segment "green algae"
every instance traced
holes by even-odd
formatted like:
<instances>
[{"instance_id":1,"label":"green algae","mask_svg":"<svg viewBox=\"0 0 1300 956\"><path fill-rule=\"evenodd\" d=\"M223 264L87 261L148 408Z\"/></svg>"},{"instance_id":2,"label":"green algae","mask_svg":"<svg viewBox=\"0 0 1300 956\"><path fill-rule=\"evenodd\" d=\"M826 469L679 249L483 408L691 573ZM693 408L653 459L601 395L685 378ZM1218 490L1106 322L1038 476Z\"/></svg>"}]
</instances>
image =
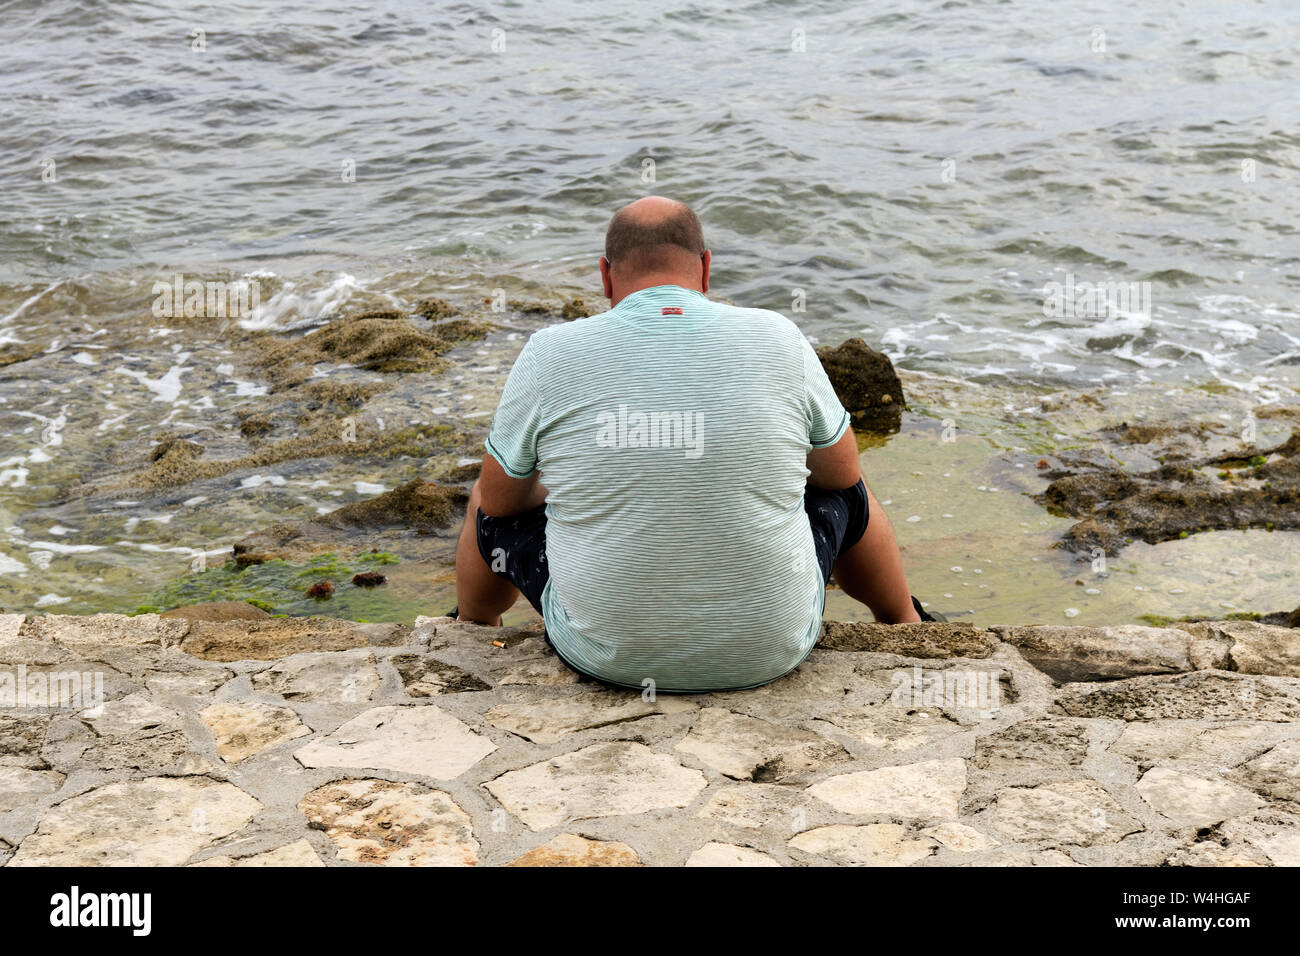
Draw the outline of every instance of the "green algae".
<instances>
[{"instance_id":1,"label":"green algae","mask_svg":"<svg viewBox=\"0 0 1300 956\"><path fill-rule=\"evenodd\" d=\"M358 572L377 566L399 564L401 559L389 552L365 550L350 557L331 551L318 554L303 563L272 559L242 568L231 559L219 566L180 576L156 591L135 609L135 613L156 613L187 605L223 601L240 601L251 604L277 616L325 615L355 620L395 620L413 616L409 609L410 600L394 600L375 590L351 585L351 578ZM332 597L318 600L307 595L308 588L321 581L330 581L333 587Z\"/></svg>"}]
</instances>

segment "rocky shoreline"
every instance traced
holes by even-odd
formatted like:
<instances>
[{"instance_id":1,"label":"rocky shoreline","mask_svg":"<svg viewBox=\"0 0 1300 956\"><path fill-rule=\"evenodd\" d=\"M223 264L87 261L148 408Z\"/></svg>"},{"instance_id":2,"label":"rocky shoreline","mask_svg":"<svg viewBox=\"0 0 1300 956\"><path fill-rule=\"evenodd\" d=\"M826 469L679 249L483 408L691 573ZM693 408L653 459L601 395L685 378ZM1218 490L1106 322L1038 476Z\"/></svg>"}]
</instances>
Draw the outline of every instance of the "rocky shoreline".
<instances>
[{"instance_id":1,"label":"rocky shoreline","mask_svg":"<svg viewBox=\"0 0 1300 956\"><path fill-rule=\"evenodd\" d=\"M73 865L917 865L1257 865L1300 865L1300 647L1295 630L1242 621L1188 623L1162 628L827 623L818 648L794 674L752 692L673 696L607 690L564 669L537 628L487 628L422 617L413 626L312 618L231 619L231 614L195 607L168 615L0 615L0 856L6 866Z\"/></svg>"}]
</instances>

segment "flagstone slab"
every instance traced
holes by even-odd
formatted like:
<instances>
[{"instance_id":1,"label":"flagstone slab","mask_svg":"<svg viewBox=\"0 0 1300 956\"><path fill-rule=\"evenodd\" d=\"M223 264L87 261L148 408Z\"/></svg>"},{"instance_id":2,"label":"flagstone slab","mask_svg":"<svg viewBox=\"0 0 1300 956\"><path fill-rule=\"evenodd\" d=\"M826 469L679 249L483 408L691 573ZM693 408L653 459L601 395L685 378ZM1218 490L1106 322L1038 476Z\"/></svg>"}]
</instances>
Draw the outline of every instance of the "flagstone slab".
<instances>
[{"instance_id":1,"label":"flagstone slab","mask_svg":"<svg viewBox=\"0 0 1300 956\"><path fill-rule=\"evenodd\" d=\"M1091 780L1074 780L1050 783L1035 787L1011 787L998 790L991 825L998 832L1015 842L1044 842L1086 846L1115 843L1132 833L1141 832L1144 828L1141 822L1126 812L1099 784Z\"/></svg>"},{"instance_id":2,"label":"flagstone slab","mask_svg":"<svg viewBox=\"0 0 1300 956\"><path fill-rule=\"evenodd\" d=\"M887 767L844 774L828 778L808 788L808 794L828 804L841 813L860 815L880 815L900 819L956 819L959 799L966 787L966 763L962 758L948 758Z\"/></svg>"},{"instance_id":3,"label":"flagstone slab","mask_svg":"<svg viewBox=\"0 0 1300 956\"><path fill-rule=\"evenodd\" d=\"M198 714L214 737L219 755L229 763L237 763L277 745L310 734L309 729L303 725L293 710L256 701L213 703Z\"/></svg>"},{"instance_id":4,"label":"flagstone slab","mask_svg":"<svg viewBox=\"0 0 1300 956\"><path fill-rule=\"evenodd\" d=\"M455 717L432 705L375 707L348 721L332 733L311 742L296 752L295 756L305 767L335 767L393 771L421 775L437 779L451 779L464 773L497 748L491 740L475 732Z\"/></svg>"},{"instance_id":5,"label":"flagstone slab","mask_svg":"<svg viewBox=\"0 0 1300 956\"><path fill-rule=\"evenodd\" d=\"M1191 636L1180 629L1129 625L1098 627L1044 625L1006 628L1002 632L1003 639L1015 646L1026 660L1059 683L1109 680L1152 674L1168 674L1185 672L1194 669L1189 654Z\"/></svg>"},{"instance_id":6,"label":"flagstone slab","mask_svg":"<svg viewBox=\"0 0 1300 956\"><path fill-rule=\"evenodd\" d=\"M806 828L809 808L814 802L803 792L784 785L748 783L726 787L714 792L696 813L697 818L712 820L743 828L767 830L773 832L796 832Z\"/></svg>"},{"instance_id":7,"label":"flagstone slab","mask_svg":"<svg viewBox=\"0 0 1300 956\"><path fill-rule=\"evenodd\" d=\"M485 712L484 719L496 726L539 744L555 743L579 731L625 722L654 714L674 714L699 710L696 704L678 697L662 695L650 702L638 693L600 688L587 690L575 695L560 697L540 697L534 693L506 692L502 703Z\"/></svg>"},{"instance_id":8,"label":"flagstone slab","mask_svg":"<svg viewBox=\"0 0 1300 956\"><path fill-rule=\"evenodd\" d=\"M215 856L191 865L197 867L304 867L319 868L325 865L311 845L305 838L275 849L243 857Z\"/></svg>"},{"instance_id":9,"label":"flagstone slab","mask_svg":"<svg viewBox=\"0 0 1300 956\"><path fill-rule=\"evenodd\" d=\"M769 855L751 848L717 842L710 842L696 850L685 860L684 867L780 867L780 863Z\"/></svg>"},{"instance_id":10,"label":"flagstone slab","mask_svg":"<svg viewBox=\"0 0 1300 956\"><path fill-rule=\"evenodd\" d=\"M488 690L491 686L472 674L457 666L439 661L425 655L398 655L390 659L409 697L418 698Z\"/></svg>"},{"instance_id":11,"label":"flagstone slab","mask_svg":"<svg viewBox=\"0 0 1300 956\"><path fill-rule=\"evenodd\" d=\"M512 867L630 867L643 865L638 855L630 846L622 842L594 840L570 833L563 833L524 854L505 865Z\"/></svg>"},{"instance_id":12,"label":"flagstone slab","mask_svg":"<svg viewBox=\"0 0 1300 956\"><path fill-rule=\"evenodd\" d=\"M1128 722L1166 719L1300 721L1300 699L1259 678L1215 671L1179 675L1139 677L1100 685L1092 684L1065 685L1057 699L1058 707L1073 717L1119 720Z\"/></svg>"},{"instance_id":13,"label":"flagstone slab","mask_svg":"<svg viewBox=\"0 0 1300 956\"><path fill-rule=\"evenodd\" d=\"M949 821L938 825L926 828L920 832L934 839L955 852L972 852L994 848L1001 845L999 841L968 825L955 821Z\"/></svg>"},{"instance_id":14,"label":"flagstone slab","mask_svg":"<svg viewBox=\"0 0 1300 956\"><path fill-rule=\"evenodd\" d=\"M476 866L480 847L473 835L470 817L447 793L418 784L372 779L346 779L322 786L304 796L298 806L313 828L323 830L333 843L340 858L354 862L390 866Z\"/></svg>"},{"instance_id":15,"label":"flagstone slab","mask_svg":"<svg viewBox=\"0 0 1300 956\"><path fill-rule=\"evenodd\" d=\"M932 744L965 729L961 723L937 707L899 707L889 701L857 709L837 711L820 718L850 736L870 746L895 751L908 751Z\"/></svg>"},{"instance_id":16,"label":"flagstone slab","mask_svg":"<svg viewBox=\"0 0 1300 956\"><path fill-rule=\"evenodd\" d=\"M850 759L847 751L839 744L814 732L776 724L762 719L734 713L724 708L705 708L688 734L674 749L693 756L724 775L739 780L770 781L804 773Z\"/></svg>"},{"instance_id":17,"label":"flagstone slab","mask_svg":"<svg viewBox=\"0 0 1300 956\"><path fill-rule=\"evenodd\" d=\"M1264 800L1256 794L1237 785L1221 780L1209 780L1162 767L1153 767L1135 785L1135 789L1148 804L1179 826L1209 827L1232 817L1251 812L1264 804Z\"/></svg>"},{"instance_id":18,"label":"flagstone slab","mask_svg":"<svg viewBox=\"0 0 1300 956\"><path fill-rule=\"evenodd\" d=\"M202 777L152 777L141 780L109 784L63 802L44 813L34 834L23 840L9 866L173 866L185 863L193 854L244 828L262 808L262 804L235 786Z\"/></svg>"},{"instance_id":19,"label":"flagstone slab","mask_svg":"<svg viewBox=\"0 0 1300 956\"><path fill-rule=\"evenodd\" d=\"M484 785L505 808L535 832L579 820L643 813L655 810L689 805L707 785L702 772L686 768L671 756L654 752L642 744L622 741L596 744L505 774Z\"/></svg>"},{"instance_id":20,"label":"flagstone slab","mask_svg":"<svg viewBox=\"0 0 1300 956\"><path fill-rule=\"evenodd\" d=\"M857 866L909 866L931 856L939 845L929 838L911 835L901 825L889 823L864 825L835 825L817 828L797 835L787 843L790 848L801 851L826 862Z\"/></svg>"},{"instance_id":21,"label":"flagstone slab","mask_svg":"<svg viewBox=\"0 0 1300 956\"><path fill-rule=\"evenodd\" d=\"M1242 766L1236 776L1237 781L1259 794L1300 804L1300 739L1292 738L1281 743Z\"/></svg>"},{"instance_id":22,"label":"flagstone slab","mask_svg":"<svg viewBox=\"0 0 1300 956\"><path fill-rule=\"evenodd\" d=\"M295 654L252 676L252 687L259 692L278 695L289 701L342 704L367 703L382 684L374 653L369 648L350 651Z\"/></svg>"},{"instance_id":23,"label":"flagstone slab","mask_svg":"<svg viewBox=\"0 0 1300 956\"><path fill-rule=\"evenodd\" d=\"M0 813L8 812L46 799L59 790L66 776L56 771L36 770L19 767L8 767L0 766Z\"/></svg>"}]
</instances>

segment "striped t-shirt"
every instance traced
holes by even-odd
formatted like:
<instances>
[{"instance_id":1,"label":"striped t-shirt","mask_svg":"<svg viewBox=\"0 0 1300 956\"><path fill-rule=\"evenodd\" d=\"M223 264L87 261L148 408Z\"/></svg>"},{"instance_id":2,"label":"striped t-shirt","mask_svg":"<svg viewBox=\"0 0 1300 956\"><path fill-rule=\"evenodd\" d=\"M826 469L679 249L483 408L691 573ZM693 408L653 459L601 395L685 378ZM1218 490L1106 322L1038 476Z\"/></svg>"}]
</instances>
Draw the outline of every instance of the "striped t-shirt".
<instances>
[{"instance_id":1,"label":"striped t-shirt","mask_svg":"<svg viewBox=\"0 0 1300 956\"><path fill-rule=\"evenodd\" d=\"M604 313L538 331L530 337L509 375L486 448L511 477L522 478L539 469L547 495L546 555L551 577L541 600L547 632L559 655L581 671L618 685L681 692L746 688L772 681L796 667L812 649L818 635L825 593L803 500L808 450L838 442L850 422L813 350L796 325L776 312L723 305L684 287L665 285L637 291Z\"/></svg>"}]
</instances>

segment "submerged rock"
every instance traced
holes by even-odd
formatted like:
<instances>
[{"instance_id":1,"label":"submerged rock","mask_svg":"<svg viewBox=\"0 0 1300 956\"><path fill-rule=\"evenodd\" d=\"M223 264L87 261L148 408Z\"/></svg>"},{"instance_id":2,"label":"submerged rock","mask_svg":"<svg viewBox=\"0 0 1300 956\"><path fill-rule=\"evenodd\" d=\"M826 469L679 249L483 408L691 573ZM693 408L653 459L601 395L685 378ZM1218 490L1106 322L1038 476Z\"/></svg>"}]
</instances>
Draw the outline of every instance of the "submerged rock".
<instances>
[{"instance_id":1,"label":"submerged rock","mask_svg":"<svg viewBox=\"0 0 1300 956\"><path fill-rule=\"evenodd\" d=\"M875 433L891 433L900 430L902 412L906 405L902 385L890 359L885 355L872 349L861 338L852 338L837 347L820 347L816 352L841 402L850 413L853 428Z\"/></svg>"},{"instance_id":2,"label":"submerged rock","mask_svg":"<svg viewBox=\"0 0 1300 956\"><path fill-rule=\"evenodd\" d=\"M440 369L444 364L441 357L460 341L485 335L487 326L462 319L427 329L418 328L402 316L363 314L338 319L299 338L270 340L263 347L260 361L277 388L291 387L311 379L313 366L320 363L353 365L369 371L384 372L422 372Z\"/></svg>"},{"instance_id":3,"label":"submerged rock","mask_svg":"<svg viewBox=\"0 0 1300 956\"><path fill-rule=\"evenodd\" d=\"M241 567L276 559L298 561L331 549L340 544L340 532L362 531L371 532L393 529L427 534L445 530L463 513L469 495L461 485L430 482L416 479L396 489L348 505L298 524L280 523L246 537L233 546L234 561Z\"/></svg>"},{"instance_id":4,"label":"submerged rock","mask_svg":"<svg viewBox=\"0 0 1300 956\"><path fill-rule=\"evenodd\" d=\"M1089 552L1096 548L1114 556L1129 541L1140 540L1153 544L1205 531L1247 529L1300 530L1300 433L1294 433L1286 443L1270 449L1248 449L1236 454L1165 465L1151 471L1131 473L1109 464L1057 477L1037 499L1054 513L1081 519L1065 533L1060 545L1067 550Z\"/></svg>"}]
</instances>

